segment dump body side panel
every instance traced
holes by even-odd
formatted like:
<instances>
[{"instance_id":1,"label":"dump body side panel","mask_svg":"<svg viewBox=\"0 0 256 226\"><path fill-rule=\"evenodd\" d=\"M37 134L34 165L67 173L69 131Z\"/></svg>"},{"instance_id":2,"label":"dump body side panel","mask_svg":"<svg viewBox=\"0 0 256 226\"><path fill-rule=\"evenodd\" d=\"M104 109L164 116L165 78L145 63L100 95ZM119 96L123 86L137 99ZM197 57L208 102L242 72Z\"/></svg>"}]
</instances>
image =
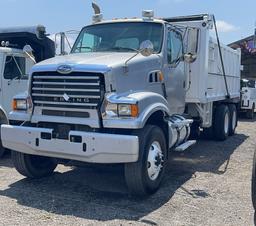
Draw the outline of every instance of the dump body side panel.
<instances>
[{"instance_id":1,"label":"dump body side panel","mask_svg":"<svg viewBox=\"0 0 256 226\"><path fill-rule=\"evenodd\" d=\"M227 99L227 95L229 92L231 99L235 98L239 99L240 95L240 76L241 54L240 50L234 50L227 46L221 44L221 48L228 89L226 89L225 83L219 50L219 47L216 40L210 37L210 30L214 32L213 27L213 21L207 20L203 21L194 21L176 22L175 25L199 29L199 34L197 58L192 64L188 65L186 69L188 76L188 88L186 96L186 103L199 103L204 104L216 101L221 101Z\"/></svg>"}]
</instances>

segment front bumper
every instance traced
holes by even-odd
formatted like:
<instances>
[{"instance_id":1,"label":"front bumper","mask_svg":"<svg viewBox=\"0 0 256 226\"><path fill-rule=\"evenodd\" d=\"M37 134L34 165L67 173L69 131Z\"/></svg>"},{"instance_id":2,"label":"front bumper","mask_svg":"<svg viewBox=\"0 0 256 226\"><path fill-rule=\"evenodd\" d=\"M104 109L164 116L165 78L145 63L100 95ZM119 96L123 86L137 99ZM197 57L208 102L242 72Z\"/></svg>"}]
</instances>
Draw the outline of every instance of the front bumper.
<instances>
[{"instance_id":1,"label":"front bumper","mask_svg":"<svg viewBox=\"0 0 256 226\"><path fill-rule=\"evenodd\" d=\"M138 160L139 152L139 142L137 136L123 135L110 134L75 131L70 131L69 136L69 140L54 139L52 137L53 129L26 127L19 126L1 125L1 137L3 146L12 150L28 154L44 156L58 158L74 160L93 163L126 163L135 162Z\"/></svg>"}]
</instances>

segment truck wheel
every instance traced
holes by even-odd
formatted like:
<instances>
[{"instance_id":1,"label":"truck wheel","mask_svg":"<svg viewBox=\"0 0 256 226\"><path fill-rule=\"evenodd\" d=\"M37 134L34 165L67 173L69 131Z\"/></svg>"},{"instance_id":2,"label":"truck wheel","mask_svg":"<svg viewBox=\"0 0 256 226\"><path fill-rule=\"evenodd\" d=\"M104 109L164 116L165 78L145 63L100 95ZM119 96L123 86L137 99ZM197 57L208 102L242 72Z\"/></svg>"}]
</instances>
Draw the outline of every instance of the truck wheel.
<instances>
[{"instance_id":1,"label":"truck wheel","mask_svg":"<svg viewBox=\"0 0 256 226\"><path fill-rule=\"evenodd\" d=\"M139 138L139 158L138 162L125 164L125 177L128 188L131 193L135 195L141 196L145 196L153 193L157 191L163 178L167 162L167 154L166 141L165 136L163 132L158 126L147 125L136 134Z\"/></svg>"},{"instance_id":2,"label":"truck wheel","mask_svg":"<svg viewBox=\"0 0 256 226\"><path fill-rule=\"evenodd\" d=\"M256 149L255 151L253 161L253 170L252 172L251 191L252 202L255 210L256 210Z\"/></svg>"},{"instance_id":3,"label":"truck wheel","mask_svg":"<svg viewBox=\"0 0 256 226\"><path fill-rule=\"evenodd\" d=\"M230 122L230 117L229 108L225 105L218 105L215 112L213 126L214 136L217 140L222 141L226 140L229 134Z\"/></svg>"},{"instance_id":4,"label":"truck wheel","mask_svg":"<svg viewBox=\"0 0 256 226\"><path fill-rule=\"evenodd\" d=\"M2 144L1 137L1 127L2 123L0 123L0 158L3 156L6 150L3 146Z\"/></svg>"},{"instance_id":5,"label":"truck wheel","mask_svg":"<svg viewBox=\"0 0 256 226\"><path fill-rule=\"evenodd\" d=\"M249 119L254 119L254 118L255 104L255 102L252 107L252 109L248 110L246 113L246 117Z\"/></svg>"},{"instance_id":6,"label":"truck wheel","mask_svg":"<svg viewBox=\"0 0 256 226\"><path fill-rule=\"evenodd\" d=\"M6 150L3 146L2 144L1 137L1 125L4 124L8 124L8 122L7 118L6 118L4 113L1 111L0 112L0 158L3 156Z\"/></svg>"},{"instance_id":7,"label":"truck wheel","mask_svg":"<svg viewBox=\"0 0 256 226\"><path fill-rule=\"evenodd\" d=\"M229 106L230 118L230 122L229 135L231 135L231 136L235 134L235 129L236 131L238 117L237 116L237 109L235 105L234 104L230 104Z\"/></svg>"},{"instance_id":8,"label":"truck wheel","mask_svg":"<svg viewBox=\"0 0 256 226\"><path fill-rule=\"evenodd\" d=\"M56 162L51 158L38 156L25 154L23 153L12 151L12 159L15 167L18 172L24 176L30 178L40 178L48 176L52 174L57 166Z\"/></svg>"}]
</instances>

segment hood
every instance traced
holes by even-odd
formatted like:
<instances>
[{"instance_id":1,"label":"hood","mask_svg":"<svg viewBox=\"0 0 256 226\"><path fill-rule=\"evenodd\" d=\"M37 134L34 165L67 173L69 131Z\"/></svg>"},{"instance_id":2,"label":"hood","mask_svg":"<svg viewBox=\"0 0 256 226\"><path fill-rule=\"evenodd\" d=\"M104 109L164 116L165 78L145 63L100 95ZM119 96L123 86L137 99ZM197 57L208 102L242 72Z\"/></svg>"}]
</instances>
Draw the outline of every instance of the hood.
<instances>
[{"instance_id":1,"label":"hood","mask_svg":"<svg viewBox=\"0 0 256 226\"><path fill-rule=\"evenodd\" d=\"M112 68L123 66L127 60L136 54L133 52L126 53L122 52L98 52L96 53L88 53L72 54L64 56L58 56L41 62L37 64L33 67L33 71L42 71L46 70L55 71L61 65L70 65L73 69L78 71L83 70L91 71L104 72L103 73L108 71ZM147 60L156 58L158 56L154 55L147 57L145 57L140 54L139 53L136 57L131 60L128 64L136 63Z\"/></svg>"}]
</instances>

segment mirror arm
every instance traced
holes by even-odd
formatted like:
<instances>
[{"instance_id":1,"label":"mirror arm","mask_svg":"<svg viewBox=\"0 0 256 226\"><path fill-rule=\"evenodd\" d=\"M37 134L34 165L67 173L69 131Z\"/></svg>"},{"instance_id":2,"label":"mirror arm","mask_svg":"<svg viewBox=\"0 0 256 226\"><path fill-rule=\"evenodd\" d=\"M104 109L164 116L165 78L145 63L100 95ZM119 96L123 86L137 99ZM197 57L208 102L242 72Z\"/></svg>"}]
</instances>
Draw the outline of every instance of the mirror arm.
<instances>
[{"instance_id":1,"label":"mirror arm","mask_svg":"<svg viewBox=\"0 0 256 226\"><path fill-rule=\"evenodd\" d=\"M21 69L17 61L14 56L12 56L15 63L19 71L20 75L15 77L14 79L18 79L16 78L20 79L22 77L22 73L23 74Z\"/></svg>"},{"instance_id":2,"label":"mirror arm","mask_svg":"<svg viewBox=\"0 0 256 226\"><path fill-rule=\"evenodd\" d=\"M36 64L37 63L34 57L32 57L29 53L25 51L25 54Z\"/></svg>"},{"instance_id":3,"label":"mirror arm","mask_svg":"<svg viewBox=\"0 0 256 226\"><path fill-rule=\"evenodd\" d=\"M139 50L137 53L125 61L124 70L125 73L129 72L128 71L128 62L130 61L137 56L140 52Z\"/></svg>"},{"instance_id":4,"label":"mirror arm","mask_svg":"<svg viewBox=\"0 0 256 226\"><path fill-rule=\"evenodd\" d=\"M128 66L128 62L137 56L140 52L139 50L138 52L127 60L126 59L125 66Z\"/></svg>"},{"instance_id":5,"label":"mirror arm","mask_svg":"<svg viewBox=\"0 0 256 226\"><path fill-rule=\"evenodd\" d=\"M140 49L138 50L132 49L138 52L135 53L137 54L135 54L131 57L125 61L124 68L124 73L128 73L128 62L130 61L138 55L141 54L145 57L147 57L153 54L154 48L154 47L151 41L149 40L145 40L147 41L142 42L140 46Z\"/></svg>"}]
</instances>

